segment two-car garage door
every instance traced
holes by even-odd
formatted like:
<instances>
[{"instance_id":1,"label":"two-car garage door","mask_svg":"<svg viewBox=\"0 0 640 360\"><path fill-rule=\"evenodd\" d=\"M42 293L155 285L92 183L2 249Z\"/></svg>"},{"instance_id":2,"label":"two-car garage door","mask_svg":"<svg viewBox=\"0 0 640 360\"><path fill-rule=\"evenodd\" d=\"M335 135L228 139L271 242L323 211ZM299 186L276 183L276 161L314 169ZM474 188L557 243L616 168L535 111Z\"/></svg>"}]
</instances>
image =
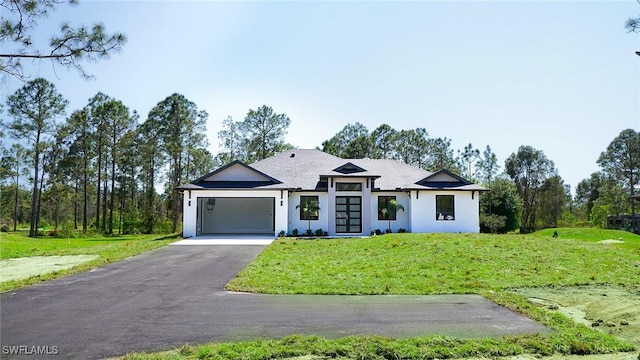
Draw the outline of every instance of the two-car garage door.
<instances>
[{"instance_id":1,"label":"two-car garage door","mask_svg":"<svg viewBox=\"0 0 640 360\"><path fill-rule=\"evenodd\" d=\"M273 234L275 231L275 198L271 197L265 197L261 198L255 197L234 197L211 197L211 198L198 198L198 235L211 234Z\"/></svg>"}]
</instances>

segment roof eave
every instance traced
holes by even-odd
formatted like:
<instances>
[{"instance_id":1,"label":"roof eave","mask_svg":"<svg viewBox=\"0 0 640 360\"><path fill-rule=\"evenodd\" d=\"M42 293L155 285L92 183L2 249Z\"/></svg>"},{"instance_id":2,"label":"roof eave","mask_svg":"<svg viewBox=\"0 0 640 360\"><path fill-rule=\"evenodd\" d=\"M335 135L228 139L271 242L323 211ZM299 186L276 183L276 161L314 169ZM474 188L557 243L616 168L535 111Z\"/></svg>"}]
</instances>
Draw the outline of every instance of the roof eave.
<instances>
[{"instance_id":1,"label":"roof eave","mask_svg":"<svg viewBox=\"0 0 640 360\"><path fill-rule=\"evenodd\" d=\"M331 177L336 178L372 178L374 179L381 178L381 175L377 175L369 174L370 175L360 173L348 174L343 174L337 173L339 174L328 174L330 175L322 174L318 176L321 178L327 178Z\"/></svg>"},{"instance_id":2,"label":"roof eave","mask_svg":"<svg viewBox=\"0 0 640 360\"><path fill-rule=\"evenodd\" d=\"M434 187L416 186L404 187L403 190L415 190L436 191L472 191L485 192L489 192L490 190L483 187L469 187L469 185L466 185L462 187Z\"/></svg>"}]
</instances>

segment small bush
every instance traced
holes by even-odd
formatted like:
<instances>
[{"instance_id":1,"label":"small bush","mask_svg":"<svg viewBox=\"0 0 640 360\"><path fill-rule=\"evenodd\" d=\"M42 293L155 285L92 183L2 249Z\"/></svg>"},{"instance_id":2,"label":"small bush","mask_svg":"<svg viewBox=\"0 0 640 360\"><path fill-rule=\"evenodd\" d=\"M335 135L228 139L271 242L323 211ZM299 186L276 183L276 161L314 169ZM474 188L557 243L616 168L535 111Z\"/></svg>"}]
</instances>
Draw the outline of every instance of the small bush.
<instances>
[{"instance_id":1,"label":"small bush","mask_svg":"<svg viewBox=\"0 0 640 360\"><path fill-rule=\"evenodd\" d=\"M48 236L51 237L58 237L59 235L58 231L56 230L52 230L48 232Z\"/></svg>"},{"instance_id":2,"label":"small bush","mask_svg":"<svg viewBox=\"0 0 640 360\"><path fill-rule=\"evenodd\" d=\"M398 231L398 233L406 233L407 231L407 230L403 228L399 228Z\"/></svg>"},{"instance_id":3,"label":"small bush","mask_svg":"<svg viewBox=\"0 0 640 360\"><path fill-rule=\"evenodd\" d=\"M292 235L294 236L298 236L299 234L299 232L297 228L292 230Z\"/></svg>"},{"instance_id":4,"label":"small bush","mask_svg":"<svg viewBox=\"0 0 640 360\"><path fill-rule=\"evenodd\" d=\"M392 233L392 230L388 228L385 230L386 235L387 234Z\"/></svg>"},{"instance_id":5,"label":"small bush","mask_svg":"<svg viewBox=\"0 0 640 360\"><path fill-rule=\"evenodd\" d=\"M9 226L5 224L6 225L2 225L0 228L0 232L9 232Z\"/></svg>"},{"instance_id":6,"label":"small bush","mask_svg":"<svg viewBox=\"0 0 640 360\"><path fill-rule=\"evenodd\" d=\"M142 221L134 218L135 219L125 219L123 222L122 230L123 234L141 234L144 228L144 225Z\"/></svg>"},{"instance_id":7,"label":"small bush","mask_svg":"<svg viewBox=\"0 0 640 360\"><path fill-rule=\"evenodd\" d=\"M318 236L323 236L324 233L322 229L318 229L315 231L315 235Z\"/></svg>"},{"instance_id":8,"label":"small bush","mask_svg":"<svg viewBox=\"0 0 640 360\"><path fill-rule=\"evenodd\" d=\"M376 235L381 235L382 233L380 229L376 229L375 232Z\"/></svg>"},{"instance_id":9,"label":"small bush","mask_svg":"<svg viewBox=\"0 0 640 360\"><path fill-rule=\"evenodd\" d=\"M486 233L505 233L507 217L505 216L493 214L489 215L489 214L480 213L480 226L481 232Z\"/></svg>"},{"instance_id":10,"label":"small bush","mask_svg":"<svg viewBox=\"0 0 640 360\"><path fill-rule=\"evenodd\" d=\"M285 231L283 230L279 232L278 237L285 237Z\"/></svg>"},{"instance_id":11,"label":"small bush","mask_svg":"<svg viewBox=\"0 0 640 360\"><path fill-rule=\"evenodd\" d=\"M158 221L155 226L154 229L154 233L158 233L160 234L167 233L171 233L172 227L173 226L172 221L168 220L164 221Z\"/></svg>"},{"instance_id":12,"label":"small bush","mask_svg":"<svg viewBox=\"0 0 640 360\"><path fill-rule=\"evenodd\" d=\"M305 235L308 236L312 236L313 234L312 230L308 229L305 231Z\"/></svg>"}]
</instances>

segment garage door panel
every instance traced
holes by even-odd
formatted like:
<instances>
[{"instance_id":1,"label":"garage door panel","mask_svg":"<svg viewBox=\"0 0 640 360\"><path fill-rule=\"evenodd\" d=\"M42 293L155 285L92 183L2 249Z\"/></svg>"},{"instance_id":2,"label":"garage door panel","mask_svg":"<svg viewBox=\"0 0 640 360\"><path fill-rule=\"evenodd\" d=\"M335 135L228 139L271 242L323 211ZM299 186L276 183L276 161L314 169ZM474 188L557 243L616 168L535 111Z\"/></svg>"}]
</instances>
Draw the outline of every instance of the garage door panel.
<instances>
[{"instance_id":1,"label":"garage door panel","mask_svg":"<svg viewBox=\"0 0 640 360\"><path fill-rule=\"evenodd\" d=\"M208 199L203 199L201 209L202 215L202 229L204 234L240 234L263 233L274 233L274 198L219 198L212 198L215 204L210 204Z\"/></svg>"}]
</instances>

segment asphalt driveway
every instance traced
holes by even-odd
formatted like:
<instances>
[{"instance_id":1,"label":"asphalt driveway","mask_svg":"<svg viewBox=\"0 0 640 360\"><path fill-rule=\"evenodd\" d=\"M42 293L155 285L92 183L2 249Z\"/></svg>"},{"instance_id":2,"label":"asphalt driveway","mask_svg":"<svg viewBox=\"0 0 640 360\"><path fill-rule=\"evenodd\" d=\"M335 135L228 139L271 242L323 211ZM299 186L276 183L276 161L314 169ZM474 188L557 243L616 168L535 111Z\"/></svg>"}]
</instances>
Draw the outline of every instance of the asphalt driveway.
<instances>
[{"instance_id":1,"label":"asphalt driveway","mask_svg":"<svg viewBox=\"0 0 640 360\"><path fill-rule=\"evenodd\" d=\"M470 295L432 296L330 296L264 295L233 293L224 290L224 285L263 250L265 246L236 246L169 246L85 273L56 280L0 295L0 335L3 359L9 357L8 352L22 346L21 354L33 360L34 346L62 358L90 359L121 355L134 351L171 349L186 343L198 343L212 341L232 341L271 337L276 338L292 334L315 334L328 337L365 334L374 334L393 337L405 337L438 334L462 337L481 337L549 331L545 327L478 296Z\"/></svg>"}]
</instances>

